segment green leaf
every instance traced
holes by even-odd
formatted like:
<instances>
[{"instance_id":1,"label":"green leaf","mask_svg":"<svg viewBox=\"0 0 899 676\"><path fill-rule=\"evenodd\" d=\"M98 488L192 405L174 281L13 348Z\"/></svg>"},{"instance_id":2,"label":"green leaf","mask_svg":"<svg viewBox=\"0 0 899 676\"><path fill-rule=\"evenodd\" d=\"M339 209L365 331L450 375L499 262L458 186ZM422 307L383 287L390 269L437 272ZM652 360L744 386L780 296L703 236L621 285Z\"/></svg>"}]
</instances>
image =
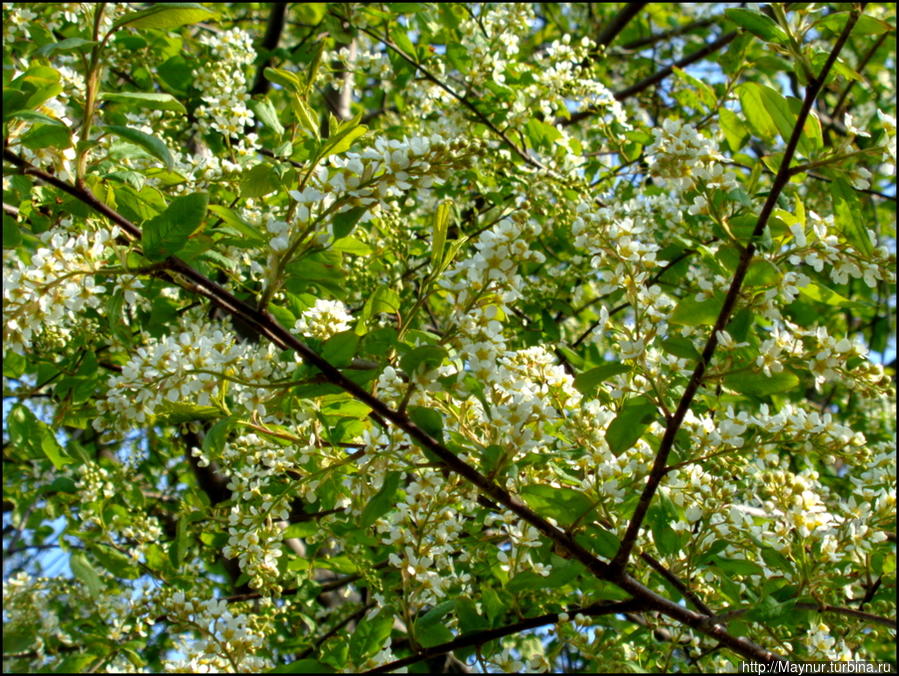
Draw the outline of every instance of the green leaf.
<instances>
[{"instance_id":1,"label":"green leaf","mask_svg":"<svg viewBox=\"0 0 899 676\"><path fill-rule=\"evenodd\" d=\"M400 365L403 371L411 376L415 374L419 366L423 366L425 371L439 367L447 356L447 352L444 348L434 345L424 345L415 348L403 355L400 361Z\"/></svg>"},{"instance_id":2,"label":"green leaf","mask_svg":"<svg viewBox=\"0 0 899 676\"><path fill-rule=\"evenodd\" d=\"M828 305L839 307L848 307L852 305L851 301L828 287L812 283L798 289L800 294L814 301Z\"/></svg>"},{"instance_id":3,"label":"green leaf","mask_svg":"<svg viewBox=\"0 0 899 676\"><path fill-rule=\"evenodd\" d=\"M755 85L763 106L777 128L779 134L785 143L788 142L792 134L796 119L792 113L783 95L771 88L763 85Z\"/></svg>"},{"instance_id":4,"label":"green leaf","mask_svg":"<svg viewBox=\"0 0 899 676\"><path fill-rule=\"evenodd\" d=\"M677 77L687 83L692 91L694 91L700 102L708 108L714 107L717 101L717 97L714 90L711 86L699 79L691 75L677 66L673 66L672 70Z\"/></svg>"},{"instance_id":5,"label":"green leaf","mask_svg":"<svg viewBox=\"0 0 899 676\"><path fill-rule=\"evenodd\" d=\"M350 234L358 222L369 209L365 206L358 206L342 212L335 214L332 220L332 228L335 239L340 239Z\"/></svg>"},{"instance_id":6,"label":"green leaf","mask_svg":"<svg viewBox=\"0 0 899 676\"><path fill-rule=\"evenodd\" d=\"M142 244L144 253L147 258L154 261L160 261L176 254L186 245L189 237L200 225L205 217L208 200L208 193L195 193L174 198L165 211L144 224L143 229Z\"/></svg>"},{"instance_id":7,"label":"green leaf","mask_svg":"<svg viewBox=\"0 0 899 676\"><path fill-rule=\"evenodd\" d=\"M249 244L256 246L261 246L267 242L255 227L244 221L230 208L220 205L209 205L207 209L219 218L237 235L244 239Z\"/></svg>"},{"instance_id":8,"label":"green leaf","mask_svg":"<svg viewBox=\"0 0 899 676\"><path fill-rule=\"evenodd\" d=\"M611 423L606 431L605 438L613 454L617 456L634 445L640 438L645 430L657 416L656 405L644 397L635 397L626 401L616 417Z\"/></svg>"},{"instance_id":9,"label":"green leaf","mask_svg":"<svg viewBox=\"0 0 899 676\"><path fill-rule=\"evenodd\" d=\"M80 580L87 588L92 597L97 597L104 591L105 585L96 570L83 554L76 552L71 555L69 563L72 571L76 578Z\"/></svg>"},{"instance_id":10,"label":"green leaf","mask_svg":"<svg viewBox=\"0 0 899 676\"><path fill-rule=\"evenodd\" d=\"M364 661L364 659L378 650L390 635L393 623L393 618L387 608L382 608L374 618L366 618L360 621L350 638L349 647L349 656L352 662L358 664Z\"/></svg>"},{"instance_id":11,"label":"green leaf","mask_svg":"<svg viewBox=\"0 0 899 676\"><path fill-rule=\"evenodd\" d=\"M570 561L557 557L559 561L553 562L552 571L547 577L528 570L516 574L505 586L506 590L512 593L529 590L544 589L556 589L564 586L584 571L583 565L576 561Z\"/></svg>"},{"instance_id":12,"label":"green leaf","mask_svg":"<svg viewBox=\"0 0 899 676\"><path fill-rule=\"evenodd\" d=\"M429 435L437 440L442 442L443 438L443 417L437 410L419 406L410 406L408 409L408 415L411 421Z\"/></svg>"},{"instance_id":13,"label":"green leaf","mask_svg":"<svg viewBox=\"0 0 899 676\"><path fill-rule=\"evenodd\" d=\"M607 362L576 376L574 382L575 386L583 395L588 396L592 395L596 390L600 383L616 375L629 372L631 368L619 362Z\"/></svg>"},{"instance_id":14,"label":"green leaf","mask_svg":"<svg viewBox=\"0 0 899 676\"><path fill-rule=\"evenodd\" d=\"M415 46L405 31L400 28L398 28L392 32L392 38L397 47L414 61L417 61L417 54Z\"/></svg>"},{"instance_id":15,"label":"green leaf","mask_svg":"<svg viewBox=\"0 0 899 676\"><path fill-rule=\"evenodd\" d=\"M367 132L367 127L358 123L361 118L361 114L354 119L343 123L337 132L332 134L323 144L316 158L319 161L331 155L343 153L351 147L353 142L359 138Z\"/></svg>"},{"instance_id":16,"label":"green leaf","mask_svg":"<svg viewBox=\"0 0 899 676\"><path fill-rule=\"evenodd\" d=\"M190 521L188 515L182 514L178 520L176 527L176 535L169 548L169 558L172 565L175 569L179 569L186 556L189 545L189 527Z\"/></svg>"},{"instance_id":17,"label":"green leaf","mask_svg":"<svg viewBox=\"0 0 899 676\"><path fill-rule=\"evenodd\" d=\"M463 633L482 630L488 628L488 623L485 618L480 615L477 610L474 602L469 597L460 597L456 599L455 612L459 620L459 627Z\"/></svg>"},{"instance_id":18,"label":"green leaf","mask_svg":"<svg viewBox=\"0 0 899 676\"><path fill-rule=\"evenodd\" d=\"M435 211L433 221L432 232L431 270L436 274L440 271L443 260L447 234L450 220L452 214L453 200L449 199L444 199L440 203Z\"/></svg>"},{"instance_id":19,"label":"green leaf","mask_svg":"<svg viewBox=\"0 0 899 676\"><path fill-rule=\"evenodd\" d=\"M333 365L339 367L348 365L352 360L356 353L359 342L359 336L352 330L348 330L336 334L327 340L322 347L321 356Z\"/></svg>"},{"instance_id":20,"label":"green leaf","mask_svg":"<svg viewBox=\"0 0 899 676\"><path fill-rule=\"evenodd\" d=\"M456 607L456 600L449 600L439 603L414 621L414 633L416 638L423 646L428 647L452 640L453 635L440 621Z\"/></svg>"},{"instance_id":21,"label":"green leaf","mask_svg":"<svg viewBox=\"0 0 899 676\"><path fill-rule=\"evenodd\" d=\"M719 111L719 124L732 151L737 152L742 149L749 137L748 133L737 115L729 109L721 107Z\"/></svg>"},{"instance_id":22,"label":"green leaf","mask_svg":"<svg viewBox=\"0 0 899 676\"><path fill-rule=\"evenodd\" d=\"M362 315L363 319L367 321L371 316L381 313L398 313L400 308L400 301L398 296L395 291L385 286L381 286L369 297L365 304Z\"/></svg>"},{"instance_id":23,"label":"green leaf","mask_svg":"<svg viewBox=\"0 0 899 676\"><path fill-rule=\"evenodd\" d=\"M285 129L281 124L276 109L269 98L254 102L253 109L259 119L279 136L283 135Z\"/></svg>"},{"instance_id":24,"label":"green leaf","mask_svg":"<svg viewBox=\"0 0 899 676\"><path fill-rule=\"evenodd\" d=\"M746 82L737 87L737 92L743 112L750 127L756 136L764 140L771 139L778 133L778 129L767 109L762 96L763 87L753 82Z\"/></svg>"},{"instance_id":25,"label":"green leaf","mask_svg":"<svg viewBox=\"0 0 899 676\"><path fill-rule=\"evenodd\" d=\"M35 54L42 56L48 56L54 52L67 52L94 47L98 42L77 37L70 37L54 43L50 43L43 46L36 50Z\"/></svg>"},{"instance_id":26,"label":"green leaf","mask_svg":"<svg viewBox=\"0 0 899 676\"><path fill-rule=\"evenodd\" d=\"M763 397L772 394L794 390L799 384L799 378L789 370L767 376L763 373L749 372L742 372L729 375L724 378L724 383L726 387L741 394Z\"/></svg>"},{"instance_id":27,"label":"green leaf","mask_svg":"<svg viewBox=\"0 0 899 676\"><path fill-rule=\"evenodd\" d=\"M865 227L865 221L862 206L855 191L849 183L841 178L835 178L830 185L835 214L835 219L838 227L847 240L860 252L867 256L871 256L873 247Z\"/></svg>"},{"instance_id":28,"label":"green leaf","mask_svg":"<svg viewBox=\"0 0 899 676\"><path fill-rule=\"evenodd\" d=\"M579 490L567 487L553 487L540 484L526 485L520 489L520 496L529 507L545 517L551 517L563 526L567 526L582 518L594 508L593 502Z\"/></svg>"},{"instance_id":29,"label":"green leaf","mask_svg":"<svg viewBox=\"0 0 899 676\"><path fill-rule=\"evenodd\" d=\"M728 559L717 557L712 560L712 565L715 565L727 574L739 576L764 575L764 569L759 565L751 561L740 559Z\"/></svg>"},{"instance_id":30,"label":"green leaf","mask_svg":"<svg viewBox=\"0 0 899 676\"><path fill-rule=\"evenodd\" d=\"M170 94L164 93L130 92L119 93L105 92L99 92L99 99L132 104L136 107L143 108L148 108L156 110L168 110L184 114L187 112L183 104Z\"/></svg>"},{"instance_id":31,"label":"green leaf","mask_svg":"<svg viewBox=\"0 0 899 676\"><path fill-rule=\"evenodd\" d=\"M792 624L796 621L796 600L792 599L785 602L781 603L771 596L766 596L759 604L748 612L745 617L749 620L756 622L762 623L766 626L780 626Z\"/></svg>"},{"instance_id":32,"label":"green leaf","mask_svg":"<svg viewBox=\"0 0 899 676\"><path fill-rule=\"evenodd\" d=\"M37 111L25 110L19 110L8 115L7 114L7 119L20 119L65 127L64 123L57 119L43 113Z\"/></svg>"},{"instance_id":33,"label":"green leaf","mask_svg":"<svg viewBox=\"0 0 899 676\"><path fill-rule=\"evenodd\" d=\"M359 522L361 528L369 528L375 521L393 508L395 504L397 494L403 475L401 471L392 471L387 473L382 486L378 492L371 498L363 510Z\"/></svg>"},{"instance_id":34,"label":"green leaf","mask_svg":"<svg viewBox=\"0 0 899 676\"><path fill-rule=\"evenodd\" d=\"M114 30L127 25L133 28L144 29L172 29L210 19L215 16L214 12L198 3L190 3L175 2L171 3L158 3L147 9L130 13L118 19L113 25Z\"/></svg>"},{"instance_id":35,"label":"green leaf","mask_svg":"<svg viewBox=\"0 0 899 676\"><path fill-rule=\"evenodd\" d=\"M656 503L651 506L647 515L647 522L650 527L656 547L661 554L665 556L673 555L681 550L683 543L679 534L671 528L671 523L679 520L679 516L675 507L672 502L663 496L659 496Z\"/></svg>"},{"instance_id":36,"label":"green leaf","mask_svg":"<svg viewBox=\"0 0 899 676\"><path fill-rule=\"evenodd\" d=\"M491 587L485 587L481 589L481 599L484 610L492 626L496 626L498 620L506 614L507 610L507 605L495 590Z\"/></svg>"},{"instance_id":37,"label":"green leaf","mask_svg":"<svg viewBox=\"0 0 899 676\"><path fill-rule=\"evenodd\" d=\"M264 71L265 78L274 84L292 91L299 91L302 87L302 83L298 75L290 71L271 67L266 67Z\"/></svg>"},{"instance_id":38,"label":"green leaf","mask_svg":"<svg viewBox=\"0 0 899 676\"><path fill-rule=\"evenodd\" d=\"M230 417L217 421L206 433L202 442L202 451L207 455L215 457L219 455L223 450L234 421L234 417Z\"/></svg>"},{"instance_id":39,"label":"green leaf","mask_svg":"<svg viewBox=\"0 0 899 676\"><path fill-rule=\"evenodd\" d=\"M57 470L62 469L65 465L73 463L74 459L66 455L49 426L37 418L33 412L22 404L17 404L11 409L7 419L7 427L11 443L15 446L24 450L33 458L47 457Z\"/></svg>"},{"instance_id":40,"label":"green leaf","mask_svg":"<svg viewBox=\"0 0 899 676\"><path fill-rule=\"evenodd\" d=\"M683 336L675 336L661 341L661 346L663 350L680 358L695 361L699 359L700 354L693 344L691 340Z\"/></svg>"},{"instance_id":41,"label":"green leaf","mask_svg":"<svg viewBox=\"0 0 899 676\"><path fill-rule=\"evenodd\" d=\"M99 564L115 577L127 579L137 579L140 574L137 566L134 561L124 554L110 547L99 546L91 549L92 554Z\"/></svg>"},{"instance_id":42,"label":"green leaf","mask_svg":"<svg viewBox=\"0 0 899 676\"><path fill-rule=\"evenodd\" d=\"M786 43L789 39L788 35L776 22L766 15L758 11L738 8L725 9L725 17L765 41L781 43Z\"/></svg>"},{"instance_id":43,"label":"green leaf","mask_svg":"<svg viewBox=\"0 0 899 676\"><path fill-rule=\"evenodd\" d=\"M895 31L895 27L887 22L872 16L865 14L861 14L858 18L856 23L852 30L852 35L879 35L883 33ZM825 26L831 30L836 34L840 34L844 29L849 17L850 12L844 11L840 11L831 13L815 22L815 26Z\"/></svg>"},{"instance_id":44,"label":"green leaf","mask_svg":"<svg viewBox=\"0 0 899 676\"><path fill-rule=\"evenodd\" d=\"M9 656L28 651L34 647L37 638L33 629L36 625L28 624L23 626L19 625L9 628L5 627L2 636L2 642L4 657L5 660Z\"/></svg>"},{"instance_id":45,"label":"green leaf","mask_svg":"<svg viewBox=\"0 0 899 676\"><path fill-rule=\"evenodd\" d=\"M612 559L618 551L621 543L618 537L613 533L595 524L587 524L586 528L575 536L576 542L606 559Z\"/></svg>"},{"instance_id":46,"label":"green leaf","mask_svg":"<svg viewBox=\"0 0 899 676\"><path fill-rule=\"evenodd\" d=\"M675 308L669 318L670 323L689 326L714 325L723 305L724 296L721 294L702 301L696 301L692 295L681 300Z\"/></svg>"},{"instance_id":47,"label":"green leaf","mask_svg":"<svg viewBox=\"0 0 899 676\"><path fill-rule=\"evenodd\" d=\"M155 137L138 130L123 126L115 125L111 125L104 128L108 131L119 136L124 139L141 147L149 153L164 163L168 169L172 169L174 162L169 150L163 141Z\"/></svg>"},{"instance_id":48,"label":"green leaf","mask_svg":"<svg viewBox=\"0 0 899 676\"><path fill-rule=\"evenodd\" d=\"M261 197L276 190L280 187L280 181L272 166L263 162L255 166L245 173L241 180L240 188L241 192L241 197L250 198L256 198Z\"/></svg>"},{"instance_id":49,"label":"green leaf","mask_svg":"<svg viewBox=\"0 0 899 676\"><path fill-rule=\"evenodd\" d=\"M21 142L30 149L35 150L50 147L62 149L72 146L70 133L67 127L56 124L46 124L31 127L21 138Z\"/></svg>"},{"instance_id":50,"label":"green leaf","mask_svg":"<svg viewBox=\"0 0 899 676\"><path fill-rule=\"evenodd\" d=\"M297 660L285 665L281 665L267 672L267 673L308 674L334 673L334 669L329 666L315 660L306 658Z\"/></svg>"}]
</instances>

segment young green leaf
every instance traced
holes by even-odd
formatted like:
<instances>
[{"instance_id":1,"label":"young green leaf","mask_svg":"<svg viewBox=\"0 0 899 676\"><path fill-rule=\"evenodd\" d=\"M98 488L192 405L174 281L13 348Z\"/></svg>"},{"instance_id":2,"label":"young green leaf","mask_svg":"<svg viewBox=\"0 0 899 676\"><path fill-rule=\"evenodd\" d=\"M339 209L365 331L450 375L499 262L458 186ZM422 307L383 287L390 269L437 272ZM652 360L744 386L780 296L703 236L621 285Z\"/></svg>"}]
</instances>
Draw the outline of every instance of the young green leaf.
<instances>
[{"instance_id":1,"label":"young green leaf","mask_svg":"<svg viewBox=\"0 0 899 676\"><path fill-rule=\"evenodd\" d=\"M124 139L141 147L164 163L168 169L172 169L174 161L168 148L165 143L158 138L141 131L129 127L117 125L111 125L104 128L108 131L119 136Z\"/></svg>"}]
</instances>

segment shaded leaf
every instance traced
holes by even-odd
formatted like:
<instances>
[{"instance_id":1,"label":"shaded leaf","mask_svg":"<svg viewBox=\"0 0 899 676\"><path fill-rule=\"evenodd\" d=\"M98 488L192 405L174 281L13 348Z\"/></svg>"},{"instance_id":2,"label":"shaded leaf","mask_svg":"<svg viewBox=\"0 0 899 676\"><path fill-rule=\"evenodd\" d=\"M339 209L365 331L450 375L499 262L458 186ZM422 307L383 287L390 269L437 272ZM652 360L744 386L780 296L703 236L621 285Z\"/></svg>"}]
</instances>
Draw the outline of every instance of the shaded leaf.
<instances>
[{"instance_id":1,"label":"shaded leaf","mask_svg":"<svg viewBox=\"0 0 899 676\"><path fill-rule=\"evenodd\" d=\"M124 139L141 147L164 163L168 169L172 169L174 162L170 152L168 148L162 140L138 130L128 127L116 125L110 125L104 129L119 136Z\"/></svg>"}]
</instances>

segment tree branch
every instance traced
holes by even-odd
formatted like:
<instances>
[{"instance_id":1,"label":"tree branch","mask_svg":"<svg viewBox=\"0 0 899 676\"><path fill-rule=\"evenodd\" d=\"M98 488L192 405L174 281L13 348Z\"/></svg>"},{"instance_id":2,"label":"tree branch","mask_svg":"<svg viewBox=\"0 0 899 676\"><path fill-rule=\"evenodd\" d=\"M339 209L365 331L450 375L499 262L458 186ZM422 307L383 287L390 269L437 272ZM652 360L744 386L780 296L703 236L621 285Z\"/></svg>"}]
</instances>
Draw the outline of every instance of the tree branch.
<instances>
[{"instance_id":1,"label":"tree branch","mask_svg":"<svg viewBox=\"0 0 899 676\"><path fill-rule=\"evenodd\" d=\"M610 564L613 570L623 570L627 563L648 509L658 487L668 470L667 461L674 444L675 437L698 389L702 384L706 369L711 362L718 342L718 333L725 329L736 303L743 282L756 249L755 243L761 237L783 189L790 180L790 164L793 158L807 118L812 106L841 50L858 18L860 9L854 8L846 25L820 73L807 87L805 97L776 175L748 244L743 250L724 302L704 349L678 405L676 412L669 420L646 485L631 519L618 551Z\"/></svg>"},{"instance_id":2,"label":"tree branch","mask_svg":"<svg viewBox=\"0 0 899 676\"><path fill-rule=\"evenodd\" d=\"M270 87L270 83L264 76L264 72L271 62L271 52L277 48L284 27L287 3L279 2L272 3L265 34L258 50L267 52L258 67L253 85L249 93L250 97L267 93Z\"/></svg>"},{"instance_id":3,"label":"tree branch","mask_svg":"<svg viewBox=\"0 0 899 676\"><path fill-rule=\"evenodd\" d=\"M651 35L645 38L637 39L619 46L619 49L631 51L654 45L659 42L686 34L693 30L710 26L715 23L714 19L705 19L692 22L670 30Z\"/></svg>"},{"instance_id":4,"label":"tree branch","mask_svg":"<svg viewBox=\"0 0 899 676\"><path fill-rule=\"evenodd\" d=\"M604 26L596 41L599 48L605 47L611 44L618 35L626 26L648 3L646 2L628 2L608 24Z\"/></svg>"},{"instance_id":5,"label":"tree branch","mask_svg":"<svg viewBox=\"0 0 899 676\"><path fill-rule=\"evenodd\" d=\"M818 604L810 602L797 602L794 607L801 610L809 610L818 612L824 614L834 614L848 616L858 618L874 624L885 626L895 630L897 627L897 623L895 619L881 616L852 608L836 606L825 604ZM745 614L751 610L750 608L743 608L719 614L716 619L725 622Z\"/></svg>"},{"instance_id":6,"label":"tree branch","mask_svg":"<svg viewBox=\"0 0 899 676\"><path fill-rule=\"evenodd\" d=\"M427 79L448 93L470 110L477 118L495 134L502 139L504 143L529 165L544 171L548 171L546 167L523 150L501 130L464 95L459 94L419 63L408 55L388 38L382 37L365 27L357 27L357 28L393 51L422 74ZM332 15L344 21L349 21L344 17L340 16L332 11Z\"/></svg>"},{"instance_id":7,"label":"tree branch","mask_svg":"<svg viewBox=\"0 0 899 676\"><path fill-rule=\"evenodd\" d=\"M240 319L278 347L294 351L307 363L320 370L330 381L369 407L371 417L380 422L390 421L409 436L415 443L436 455L445 466L479 489L484 494L510 511L580 562L598 579L611 581L640 601L651 604L660 612L718 640L739 654L754 661L768 663L783 659L746 639L729 634L709 616L696 613L657 594L623 572L622 568L613 569L577 542L572 535L553 525L529 508L517 497L467 463L414 423L403 413L395 410L349 378L279 324L272 315L247 304L176 257L166 259L169 270L182 278L183 288L208 298L229 313ZM88 189L73 186L39 169L8 149L4 149L4 157L26 173L49 183L80 200L118 225L135 240L141 240L141 229L101 202Z\"/></svg>"},{"instance_id":8,"label":"tree branch","mask_svg":"<svg viewBox=\"0 0 899 676\"><path fill-rule=\"evenodd\" d=\"M463 648L481 645L490 641L527 630L559 622L559 613L549 613L533 618L529 618L507 626L468 633L450 641L429 648L425 648L410 656L393 661L364 673L385 673ZM607 604L596 604L567 611L569 615L581 614L589 616L598 616L636 611L637 612L653 609L640 602L633 599L626 601Z\"/></svg>"}]
</instances>

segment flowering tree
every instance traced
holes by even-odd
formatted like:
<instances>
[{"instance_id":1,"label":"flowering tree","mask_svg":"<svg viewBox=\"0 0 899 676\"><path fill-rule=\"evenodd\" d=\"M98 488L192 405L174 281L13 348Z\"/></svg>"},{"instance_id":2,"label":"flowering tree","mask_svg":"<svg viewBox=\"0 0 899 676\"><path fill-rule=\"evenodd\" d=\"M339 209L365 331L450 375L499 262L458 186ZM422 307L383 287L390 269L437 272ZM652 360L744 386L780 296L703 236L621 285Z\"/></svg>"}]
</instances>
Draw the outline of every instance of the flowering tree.
<instances>
[{"instance_id":1,"label":"flowering tree","mask_svg":"<svg viewBox=\"0 0 899 676\"><path fill-rule=\"evenodd\" d=\"M895 627L895 387L884 363L895 348L895 10L888 4L683 5L678 3L532 4L14 4L4 4L4 670L111 671L608 670L734 670L741 661L892 659Z\"/></svg>"}]
</instances>

